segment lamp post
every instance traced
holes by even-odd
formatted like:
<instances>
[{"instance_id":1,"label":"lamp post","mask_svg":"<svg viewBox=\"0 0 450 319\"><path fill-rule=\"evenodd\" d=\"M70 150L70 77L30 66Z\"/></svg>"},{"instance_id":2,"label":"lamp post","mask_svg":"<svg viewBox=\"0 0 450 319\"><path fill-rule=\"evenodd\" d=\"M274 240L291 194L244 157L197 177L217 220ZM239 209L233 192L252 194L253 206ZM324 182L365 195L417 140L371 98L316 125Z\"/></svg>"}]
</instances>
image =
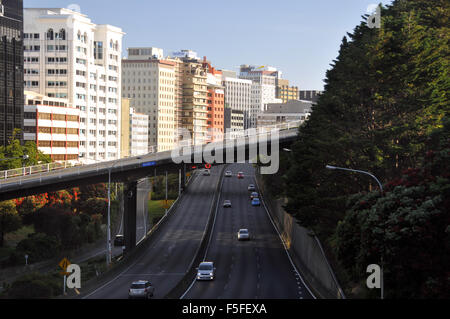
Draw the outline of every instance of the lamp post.
<instances>
[{"instance_id":1,"label":"lamp post","mask_svg":"<svg viewBox=\"0 0 450 319\"><path fill-rule=\"evenodd\" d=\"M371 176L377 182L381 192L382 195L383 193L383 188L381 183L374 175L369 172L361 170L357 170L353 169L339 167L328 165L326 165L326 169L335 170L342 170L346 171L355 172ZM383 260L383 255L382 252L380 257L381 261L381 266L380 291L381 295L380 298L384 300L384 280L383 271L384 273L383 265L384 261Z\"/></svg>"},{"instance_id":2,"label":"lamp post","mask_svg":"<svg viewBox=\"0 0 450 319\"><path fill-rule=\"evenodd\" d=\"M116 159L111 166L108 167L108 201L107 222L107 232L106 263L107 267L110 265L112 258L111 235L111 227L110 206L111 198L110 194L111 174L112 169L118 162ZM93 160L98 162L102 162L101 161L94 159L90 158L86 158L89 160ZM79 156L82 157L84 156Z\"/></svg>"},{"instance_id":3,"label":"lamp post","mask_svg":"<svg viewBox=\"0 0 450 319\"><path fill-rule=\"evenodd\" d=\"M17 159L21 159L25 160L29 158L29 155L25 155L18 157L4 158L0 158L0 161L3 161Z\"/></svg>"}]
</instances>

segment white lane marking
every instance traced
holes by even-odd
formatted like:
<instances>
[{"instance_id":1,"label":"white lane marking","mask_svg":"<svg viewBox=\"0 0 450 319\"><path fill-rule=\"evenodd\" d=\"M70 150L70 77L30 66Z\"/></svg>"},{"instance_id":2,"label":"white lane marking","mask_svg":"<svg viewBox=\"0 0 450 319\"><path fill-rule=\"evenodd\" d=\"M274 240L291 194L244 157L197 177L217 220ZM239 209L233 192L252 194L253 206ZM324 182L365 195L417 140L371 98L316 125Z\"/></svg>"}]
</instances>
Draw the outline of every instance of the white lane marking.
<instances>
[{"instance_id":1,"label":"white lane marking","mask_svg":"<svg viewBox=\"0 0 450 319\"><path fill-rule=\"evenodd\" d=\"M213 236L216 220L217 214L221 196L222 194L222 189L224 182L224 178L222 178L221 186L220 186L218 199L217 201L215 213L212 227L210 236L203 260L205 260L207 255L208 250L212 239L212 234ZM194 279L190 286L187 289L179 299L183 299L184 297L190 290L196 282L196 279Z\"/></svg>"},{"instance_id":2,"label":"white lane marking","mask_svg":"<svg viewBox=\"0 0 450 319\"><path fill-rule=\"evenodd\" d=\"M268 209L263 198L262 194L260 194L260 199L263 204L264 207L267 215L279 237L283 245L286 254L293 268L295 273L297 273L303 284L314 299L318 299L316 297L309 288L306 284L303 279L292 260L288 251L285 243L282 237L274 223L274 222L268 211ZM257 180L255 176L254 179L256 185L260 191L262 189L260 188ZM303 299L302 296L301 299Z\"/></svg>"}]
</instances>

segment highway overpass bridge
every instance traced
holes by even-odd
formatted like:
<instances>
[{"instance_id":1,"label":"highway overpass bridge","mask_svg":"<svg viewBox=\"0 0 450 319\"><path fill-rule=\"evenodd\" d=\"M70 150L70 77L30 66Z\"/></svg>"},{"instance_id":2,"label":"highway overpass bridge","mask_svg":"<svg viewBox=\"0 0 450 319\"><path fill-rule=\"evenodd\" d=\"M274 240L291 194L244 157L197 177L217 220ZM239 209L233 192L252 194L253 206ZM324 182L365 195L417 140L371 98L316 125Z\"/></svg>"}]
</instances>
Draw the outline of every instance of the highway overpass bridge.
<instances>
[{"instance_id":1,"label":"highway overpass bridge","mask_svg":"<svg viewBox=\"0 0 450 319\"><path fill-rule=\"evenodd\" d=\"M208 163L216 165L253 160L261 154L266 154L266 157L278 160L277 156L281 148L289 146L296 138L299 123L296 123L273 128L258 133L203 145L191 146L185 146L175 150L149 154L112 161L73 167L42 173L23 176L7 179L0 182L0 201L76 187L87 184L92 184L111 181L124 183L124 232L126 252L134 248L136 244L136 207L137 181L145 177L174 172L181 173L181 184L183 189L187 171L191 169L192 165L196 165Z\"/></svg>"}]
</instances>

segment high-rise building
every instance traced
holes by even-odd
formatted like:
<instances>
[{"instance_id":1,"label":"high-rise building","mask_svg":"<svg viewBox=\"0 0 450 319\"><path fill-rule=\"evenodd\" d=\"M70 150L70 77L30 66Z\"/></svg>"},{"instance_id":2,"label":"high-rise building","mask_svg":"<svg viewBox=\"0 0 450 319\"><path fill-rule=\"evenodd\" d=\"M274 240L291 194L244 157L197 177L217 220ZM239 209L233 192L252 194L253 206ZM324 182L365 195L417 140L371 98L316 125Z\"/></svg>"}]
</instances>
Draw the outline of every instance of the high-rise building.
<instances>
[{"instance_id":1,"label":"high-rise building","mask_svg":"<svg viewBox=\"0 0 450 319\"><path fill-rule=\"evenodd\" d=\"M251 80L246 80L233 77L223 77L222 82L225 89L224 90L225 95L224 100L225 106L233 110L239 111L243 113L244 119L244 128L247 129L252 127L252 123L251 118L256 111L252 108L252 97L251 93L253 84Z\"/></svg>"},{"instance_id":2,"label":"high-rise building","mask_svg":"<svg viewBox=\"0 0 450 319\"><path fill-rule=\"evenodd\" d=\"M80 110L80 156L84 162L111 160L120 158L121 78L121 61L122 39L124 34L120 28L109 25L95 25L86 15L64 8L25 8L24 13L24 37L25 85L26 89L51 97L64 98L75 107Z\"/></svg>"},{"instance_id":3,"label":"high-rise building","mask_svg":"<svg viewBox=\"0 0 450 319\"><path fill-rule=\"evenodd\" d=\"M281 99L284 104L288 101L293 100L298 100L299 98L299 92L298 87L294 86L289 86L289 81L290 80L277 78L276 81L276 98Z\"/></svg>"},{"instance_id":4,"label":"high-rise building","mask_svg":"<svg viewBox=\"0 0 450 319\"><path fill-rule=\"evenodd\" d=\"M120 147L121 145L120 154L120 158L130 157L130 103L130 99L124 98L122 98L121 105L121 124L120 126L121 130L120 132L121 138Z\"/></svg>"},{"instance_id":5,"label":"high-rise building","mask_svg":"<svg viewBox=\"0 0 450 319\"><path fill-rule=\"evenodd\" d=\"M175 107L176 63L166 60L156 59L148 55L145 48L135 49L130 47L128 52L133 52L132 56L122 60L123 71L122 90L123 97L131 99L130 106L136 110L136 112L148 115L148 152L153 151L155 147L159 151L165 151L173 148L175 141ZM138 54L142 52L144 56Z\"/></svg>"},{"instance_id":6,"label":"high-rise building","mask_svg":"<svg viewBox=\"0 0 450 319\"><path fill-rule=\"evenodd\" d=\"M205 144L207 140L207 73L200 60L185 58L183 61L183 100L182 111L180 116L181 120L181 127L189 131L192 142L194 145Z\"/></svg>"},{"instance_id":7,"label":"high-rise building","mask_svg":"<svg viewBox=\"0 0 450 319\"><path fill-rule=\"evenodd\" d=\"M79 156L80 110L69 104L67 99L57 98L45 96L34 92L25 91L24 120L24 141L36 141L37 148L44 153L49 155L55 161L79 161Z\"/></svg>"},{"instance_id":8,"label":"high-rise building","mask_svg":"<svg viewBox=\"0 0 450 319\"><path fill-rule=\"evenodd\" d=\"M250 123L250 127L256 127L258 114L266 109L267 104L281 102L281 99L276 98L276 79L281 77L281 71L279 71L275 68L267 66L258 68L254 66L245 65L241 65L239 78L250 80L252 81L251 96Z\"/></svg>"},{"instance_id":9,"label":"high-rise building","mask_svg":"<svg viewBox=\"0 0 450 319\"><path fill-rule=\"evenodd\" d=\"M211 142L218 139L222 139L224 134L224 88L222 85L222 72L218 70L211 66L210 62L206 60L204 56L203 65L206 68L207 74L207 121L208 138L207 142Z\"/></svg>"},{"instance_id":10,"label":"high-rise building","mask_svg":"<svg viewBox=\"0 0 450 319\"><path fill-rule=\"evenodd\" d=\"M23 125L24 117L23 110L24 106L23 57L23 42L22 38L23 26L23 0L4 0L0 2L0 96L0 145L7 145L11 139L15 129L20 129L20 134L14 137L23 141Z\"/></svg>"}]
</instances>

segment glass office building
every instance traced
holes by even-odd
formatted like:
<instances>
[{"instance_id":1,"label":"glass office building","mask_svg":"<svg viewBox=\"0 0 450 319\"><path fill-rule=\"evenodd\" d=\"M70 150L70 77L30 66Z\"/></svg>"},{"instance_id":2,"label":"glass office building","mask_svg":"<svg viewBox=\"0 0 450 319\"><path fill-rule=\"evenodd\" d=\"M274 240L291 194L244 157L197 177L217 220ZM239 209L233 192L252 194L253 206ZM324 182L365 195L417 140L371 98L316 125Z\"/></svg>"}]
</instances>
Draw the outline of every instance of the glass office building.
<instances>
[{"instance_id":1,"label":"glass office building","mask_svg":"<svg viewBox=\"0 0 450 319\"><path fill-rule=\"evenodd\" d=\"M23 0L0 0L0 145L6 145L11 139L13 135L14 129L20 129L20 134L15 137L23 142L23 134L24 84L23 61L23 44L22 40L23 26Z\"/></svg>"}]
</instances>

